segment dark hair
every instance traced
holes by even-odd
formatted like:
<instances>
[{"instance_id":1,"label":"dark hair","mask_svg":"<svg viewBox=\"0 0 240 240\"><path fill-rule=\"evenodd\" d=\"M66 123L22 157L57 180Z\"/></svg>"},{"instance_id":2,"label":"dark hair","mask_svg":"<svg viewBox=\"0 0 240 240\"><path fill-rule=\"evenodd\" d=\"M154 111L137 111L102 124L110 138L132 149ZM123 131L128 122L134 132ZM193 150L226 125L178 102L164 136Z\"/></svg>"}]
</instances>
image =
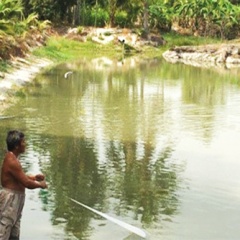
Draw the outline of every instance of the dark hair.
<instances>
[{"instance_id":1,"label":"dark hair","mask_svg":"<svg viewBox=\"0 0 240 240\"><path fill-rule=\"evenodd\" d=\"M12 130L8 132L6 140L7 146L8 151L12 151L13 150L18 146L19 146L21 142L24 137L24 133L21 132L17 130Z\"/></svg>"}]
</instances>

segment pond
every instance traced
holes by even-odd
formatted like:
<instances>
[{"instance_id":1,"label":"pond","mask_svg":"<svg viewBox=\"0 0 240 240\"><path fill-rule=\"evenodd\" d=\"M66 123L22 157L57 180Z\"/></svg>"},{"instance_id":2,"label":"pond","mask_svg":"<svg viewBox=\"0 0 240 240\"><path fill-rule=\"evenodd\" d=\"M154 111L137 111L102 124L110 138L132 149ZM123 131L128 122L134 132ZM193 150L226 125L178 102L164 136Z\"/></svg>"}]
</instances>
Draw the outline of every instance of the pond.
<instances>
[{"instance_id":1,"label":"pond","mask_svg":"<svg viewBox=\"0 0 240 240\"><path fill-rule=\"evenodd\" d=\"M86 59L62 64L37 76L33 82L17 93L17 102L3 113L6 118L0 119L1 160L4 154L6 132L11 129L20 129L26 134L27 150L20 158L26 172L34 173L43 172L46 176L49 187L45 190L27 190L26 204L23 212L21 240L41 240L66 239L96 240L111 239L118 240L141 239L137 235L75 203L70 198L117 219L142 229L147 232L149 239L156 240L160 239L169 240L180 239L184 240L217 239L231 240L240 238L240 197L239 193L240 185L239 171L240 167L240 87L239 69L204 69L178 64L170 64L162 59L146 59L128 58L123 62L101 58L92 60ZM71 71L65 79L64 73Z\"/></svg>"}]
</instances>

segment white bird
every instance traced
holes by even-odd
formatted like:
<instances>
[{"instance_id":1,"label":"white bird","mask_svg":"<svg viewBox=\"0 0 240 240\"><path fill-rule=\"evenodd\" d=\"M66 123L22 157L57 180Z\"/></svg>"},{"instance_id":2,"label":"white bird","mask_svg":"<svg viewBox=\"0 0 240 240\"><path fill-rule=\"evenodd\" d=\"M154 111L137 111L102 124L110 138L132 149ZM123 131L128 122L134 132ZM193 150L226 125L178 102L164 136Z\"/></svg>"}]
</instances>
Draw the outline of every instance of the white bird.
<instances>
[{"instance_id":1,"label":"white bird","mask_svg":"<svg viewBox=\"0 0 240 240\"><path fill-rule=\"evenodd\" d=\"M72 71L71 71L69 71L65 73L64 76L65 78L69 78L67 77L73 73Z\"/></svg>"}]
</instances>

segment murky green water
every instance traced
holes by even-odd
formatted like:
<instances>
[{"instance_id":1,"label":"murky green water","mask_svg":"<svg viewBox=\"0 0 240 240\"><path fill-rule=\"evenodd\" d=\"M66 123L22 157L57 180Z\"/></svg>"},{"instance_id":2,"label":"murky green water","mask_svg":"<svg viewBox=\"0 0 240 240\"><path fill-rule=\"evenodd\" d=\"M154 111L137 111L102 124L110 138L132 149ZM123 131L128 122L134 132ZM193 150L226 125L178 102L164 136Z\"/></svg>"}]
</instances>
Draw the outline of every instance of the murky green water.
<instances>
[{"instance_id":1,"label":"murky green water","mask_svg":"<svg viewBox=\"0 0 240 240\"><path fill-rule=\"evenodd\" d=\"M117 225L94 214L68 199L70 197L102 212L147 231L150 239L181 240L225 239L236 240L240 239L240 197L239 193L240 185L239 171L240 166L240 86L238 70L225 71L200 69L179 64L173 65L157 59L144 61L129 59L123 64L104 59L81 61L61 65L38 77L35 82L18 94L18 102L4 113L12 118L0 120L1 159L4 153L6 132L10 129L17 128L23 130L27 136L28 148L21 160L26 171L33 173L41 171L46 174L49 187L48 191L28 190L22 225L22 240L82 239L97 240L111 239L118 240L139 238ZM74 71L67 79L63 76L68 71Z\"/></svg>"}]
</instances>

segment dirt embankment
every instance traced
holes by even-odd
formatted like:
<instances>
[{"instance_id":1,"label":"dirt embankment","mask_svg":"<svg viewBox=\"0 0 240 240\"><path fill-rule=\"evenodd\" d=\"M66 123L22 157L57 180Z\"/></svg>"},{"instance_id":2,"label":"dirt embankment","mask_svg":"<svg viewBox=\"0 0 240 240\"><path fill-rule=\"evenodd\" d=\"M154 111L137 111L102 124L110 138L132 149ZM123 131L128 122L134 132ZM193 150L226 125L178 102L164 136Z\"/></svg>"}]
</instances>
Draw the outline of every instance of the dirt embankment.
<instances>
[{"instance_id":1,"label":"dirt embankment","mask_svg":"<svg viewBox=\"0 0 240 240\"><path fill-rule=\"evenodd\" d=\"M6 73L0 73L0 116L5 109L13 103L12 98L13 95L16 90L22 87L27 83L31 81L43 68L45 68L51 64L53 63L47 59L39 59L32 57L28 57L28 59L20 58L19 59L18 57L11 61L11 67L12 65L10 72Z\"/></svg>"},{"instance_id":2,"label":"dirt embankment","mask_svg":"<svg viewBox=\"0 0 240 240\"><path fill-rule=\"evenodd\" d=\"M37 47L44 46L48 38L54 34L58 34L55 30L51 29L47 29L44 33L40 33L36 30L29 32L27 36L23 39L20 38L13 41L13 37L6 37L0 39L1 48L0 61L7 63L8 65L7 71L0 71L0 117L3 112L13 101L12 97L17 89L22 87L26 83L31 81L42 69L53 63L47 59L39 59L31 55L32 50Z\"/></svg>"},{"instance_id":3,"label":"dirt embankment","mask_svg":"<svg viewBox=\"0 0 240 240\"><path fill-rule=\"evenodd\" d=\"M240 43L229 43L227 44L215 44L200 46L185 46L175 47L163 53L163 57L168 61L172 63L182 62L182 63L195 66L202 67L218 67L231 68L240 67Z\"/></svg>"}]
</instances>

